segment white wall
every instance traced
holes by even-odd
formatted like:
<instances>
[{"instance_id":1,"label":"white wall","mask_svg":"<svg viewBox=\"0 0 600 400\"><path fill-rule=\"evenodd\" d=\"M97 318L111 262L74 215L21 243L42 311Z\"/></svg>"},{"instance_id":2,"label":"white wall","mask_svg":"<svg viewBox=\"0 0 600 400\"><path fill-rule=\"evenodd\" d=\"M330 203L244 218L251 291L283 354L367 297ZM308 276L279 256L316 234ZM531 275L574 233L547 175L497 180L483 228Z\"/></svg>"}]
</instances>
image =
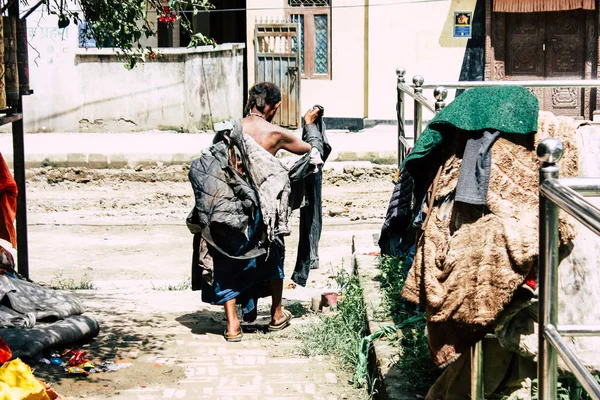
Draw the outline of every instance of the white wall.
<instances>
[{"instance_id":1,"label":"white wall","mask_svg":"<svg viewBox=\"0 0 600 400\"><path fill-rule=\"evenodd\" d=\"M60 132L87 131L124 131L158 129L173 129L189 131L209 129L215 121L241 117L243 105L243 44L227 44L214 47L205 46L194 49L177 48L160 50L161 58L140 64L131 71L126 70L122 61L109 49L79 49L78 44L78 31L76 26L70 26L66 29L56 29L56 18L37 13L28 18L29 60L30 83L35 94L24 97L24 116L25 130L31 132L55 131Z\"/></svg>"},{"instance_id":2,"label":"white wall","mask_svg":"<svg viewBox=\"0 0 600 400\"><path fill-rule=\"evenodd\" d=\"M454 11L474 11L476 0L455 0L402 4L393 4L398 0L372 0L369 15L370 24L369 35L369 119L396 119L396 68L403 67L407 70L406 81L412 84L413 75L423 75L425 82L458 81L467 42L467 39L453 38L453 23ZM407 119L412 119L413 108L409 101L407 107ZM425 95L433 100L432 90L426 90ZM424 117L428 119L432 116L424 111ZM389 4L379 6L373 4Z\"/></svg>"},{"instance_id":3,"label":"white wall","mask_svg":"<svg viewBox=\"0 0 600 400\"><path fill-rule=\"evenodd\" d=\"M303 79L301 91L301 105L303 112L315 104L321 104L325 107L326 116L330 117L361 118L366 117L365 110L365 13L363 6L366 0L332 0L331 19L331 59L332 75L330 80L314 79L316 80Z\"/></svg>"}]
</instances>

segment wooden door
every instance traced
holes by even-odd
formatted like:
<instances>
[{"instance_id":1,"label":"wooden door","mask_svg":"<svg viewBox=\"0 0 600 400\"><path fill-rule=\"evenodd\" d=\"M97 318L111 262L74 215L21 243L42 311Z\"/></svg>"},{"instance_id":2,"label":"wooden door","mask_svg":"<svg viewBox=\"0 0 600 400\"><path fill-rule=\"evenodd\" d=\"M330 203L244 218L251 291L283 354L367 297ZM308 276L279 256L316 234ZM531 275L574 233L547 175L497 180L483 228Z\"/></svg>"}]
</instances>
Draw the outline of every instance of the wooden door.
<instances>
[{"instance_id":1,"label":"wooden door","mask_svg":"<svg viewBox=\"0 0 600 400\"><path fill-rule=\"evenodd\" d=\"M586 16L583 10L540 13L506 13L506 71L505 79L512 80L557 79L584 79L585 56ZM540 100L540 109L551 111L557 115L582 116L584 112L583 99L583 91L578 88L553 88L532 90Z\"/></svg>"},{"instance_id":2,"label":"wooden door","mask_svg":"<svg viewBox=\"0 0 600 400\"><path fill-rule=\"evenodd\" d=\"M584 75L585 51L585 13L581 10L566 12L554 12L546 14L546 58L546 79L583 79ZM558 115L583 116L582 88L570 88L553 88L544 90L544 107Z\"/></svg>"},{"instance_id":3,"label":"wooden door","mask_svg":"<svg viewBox=\"0 0 600 400\"><path fill-rule=\"evenodd\" d=\"M271 82L280 87L282 94L282 104L273 122L281 126L292 128L300 128L300 91L299 58L297 42L298 38L298 23L286 22L273 22L271 23L256 23L255 28L255 83L264 82Z\"/></svg>"}]
</instances>

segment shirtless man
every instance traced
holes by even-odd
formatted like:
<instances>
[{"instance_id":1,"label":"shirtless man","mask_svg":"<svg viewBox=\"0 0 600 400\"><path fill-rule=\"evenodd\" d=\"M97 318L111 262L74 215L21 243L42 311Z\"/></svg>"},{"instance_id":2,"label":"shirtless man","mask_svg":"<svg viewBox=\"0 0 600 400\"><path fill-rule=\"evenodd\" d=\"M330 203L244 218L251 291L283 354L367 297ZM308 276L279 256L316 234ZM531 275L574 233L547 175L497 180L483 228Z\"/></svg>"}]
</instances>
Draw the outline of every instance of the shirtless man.
<instances>
[{"instance_id":1,"label":"shirtless man","mask_svg":"<svg viewBox=\"0 0 600 400\"><path fill-rule=\"evenodd\" d=\"M248 102L245 108L246 117L241 120L243 133L250 135L256 142L274 156L279 150L283 149L295 154L302 154L311 151L311 145L303 141L287 130L271 123L281 104L281 93L279 88L271 83L266 82L257 84L250 89ZM268 279L268 285L272 299L271 314L271 319L268 330L275 331L285 328L289 323L291 316L288 312L283 312L282 305L283 279ZM228 341L236 341L241 338L241 327L236 310L236 300L232 299L224 303L227 320L227 329L225 337ZM320 112L319 108L313 108L306 113L304 119L305 125L314 124ZM280 265L280 276L283 277L283 265Z\"/></svg>"}]
</instances>

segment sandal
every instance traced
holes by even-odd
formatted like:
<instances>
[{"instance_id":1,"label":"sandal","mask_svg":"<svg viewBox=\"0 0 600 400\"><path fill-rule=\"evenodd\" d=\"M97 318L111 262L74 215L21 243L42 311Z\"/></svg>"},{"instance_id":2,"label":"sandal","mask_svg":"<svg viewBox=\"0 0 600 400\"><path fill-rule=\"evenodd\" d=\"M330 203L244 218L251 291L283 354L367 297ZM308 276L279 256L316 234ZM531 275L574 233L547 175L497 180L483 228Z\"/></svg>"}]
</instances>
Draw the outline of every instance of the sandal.
<instances>
[{"instance_id":1,"label":"sandal","mask_svg":"<svg viewBox=\"0 0 600 400\"><path fill-rule=\"evenodd\" d=\"M280 331L289 326L292 318L293 318L293 315L289 311L284 309L282 312L285 317L284 321L278 324L269 324L267 330L270 332L275 332Z\"/></svg>"},{"instance_id":2,"label":"sandal","mask_svg":"<svg viewBox=\"0 0 600 400\"><path fill-rule=\"evenodd\" d=\"M242 329L235 335L231 336L227 334L227 331L226 328L223 334L224 337L227 342L241 342L243 337L243 333Z\"/></svg>"}]
</instances>

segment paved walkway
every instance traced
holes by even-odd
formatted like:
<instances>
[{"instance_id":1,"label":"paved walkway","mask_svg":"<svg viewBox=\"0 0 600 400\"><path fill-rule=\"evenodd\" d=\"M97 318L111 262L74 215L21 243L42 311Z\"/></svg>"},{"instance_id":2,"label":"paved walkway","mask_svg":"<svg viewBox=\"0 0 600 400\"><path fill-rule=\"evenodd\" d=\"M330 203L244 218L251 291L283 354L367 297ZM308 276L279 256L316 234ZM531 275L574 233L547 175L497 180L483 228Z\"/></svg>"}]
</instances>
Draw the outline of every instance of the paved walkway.
<instances>
[{"instance_id":1,"label":"paved walkway","mask_svg":"<svg viewBox=\"0 0 600 400\"><path fill-rule=\"evenodd\" d=\"M150 131L133 133L47 133L25 134L26 167L30 168L48 165L59 166L86 166L92 168L119 168L160 163L166 165L188 163L199 156L200 151L211 145L213 134L191 134L170 132ZM328 137L333 149L329 161L368 161L384 164L395 164L397 155L397 127L389 125L380 125L373 128L355 133L340 131L328 131ZM13 147L11 134L2 133L0 137L0 151L9 164L12 162Z\"/></svg>"},{"instance_id":2,"label":"paved walkway","mask_svg":"<svg viewBox=\"0 0 600 400\"><path fill-rule=\"evenodd\" d=\"M328 357L306 357L299 353L300 340L296 330L304 325L316 322L314 315L293 319L291 327L279 333L262 333L269 317L269 302L266 298L259 302L259 320L246 326L243 341L239 343L226 343L222 336L225 325L222 307L208 305L200 301L201 292L167 290L168 286L181 282L180 276L189 276L189 236L182 227L164 225L132 227L87 226L84 234L79 226L69 225L50 228L44 224L31 227L32 246L30 250L36 260L58 248L67 247L60 257L45 257L46 263L34 263L32 274L38 282L50 282L58 268L72 268L76 265L92 278L97 289L76 291L88 308L87 314L97 319L101 326L100 336L79 348L88 351L89 358L97 362L108 360L132 365L118 371L93 374L86 378L66 377L61 368L51 365L35 364L36 376L53 384L58 392L71 398L130 400L184 399L245 400L280 399L317 400L366 399L365 392L349 385L350 374ZM377 230L380 224L348 223L344 225L326 226L320 245L321 269L311 271L309 288L284 289L284 306L288 307L299 302L308 307L311 298L336 285L330 278L340 268L351 269L351 235ZM294 225L292 235L286 241L290 250L285 272L289 277L295 258L298 226ZM138 236L145 236L148 244L132 246L127 253L116 251L114 243L137 243ZM146 260L149 256L161 258L162 269L151 262L134 263L133 253ZM137 272L133 279L122 280L128 268Z\"/></svg>"}]
</instances>

